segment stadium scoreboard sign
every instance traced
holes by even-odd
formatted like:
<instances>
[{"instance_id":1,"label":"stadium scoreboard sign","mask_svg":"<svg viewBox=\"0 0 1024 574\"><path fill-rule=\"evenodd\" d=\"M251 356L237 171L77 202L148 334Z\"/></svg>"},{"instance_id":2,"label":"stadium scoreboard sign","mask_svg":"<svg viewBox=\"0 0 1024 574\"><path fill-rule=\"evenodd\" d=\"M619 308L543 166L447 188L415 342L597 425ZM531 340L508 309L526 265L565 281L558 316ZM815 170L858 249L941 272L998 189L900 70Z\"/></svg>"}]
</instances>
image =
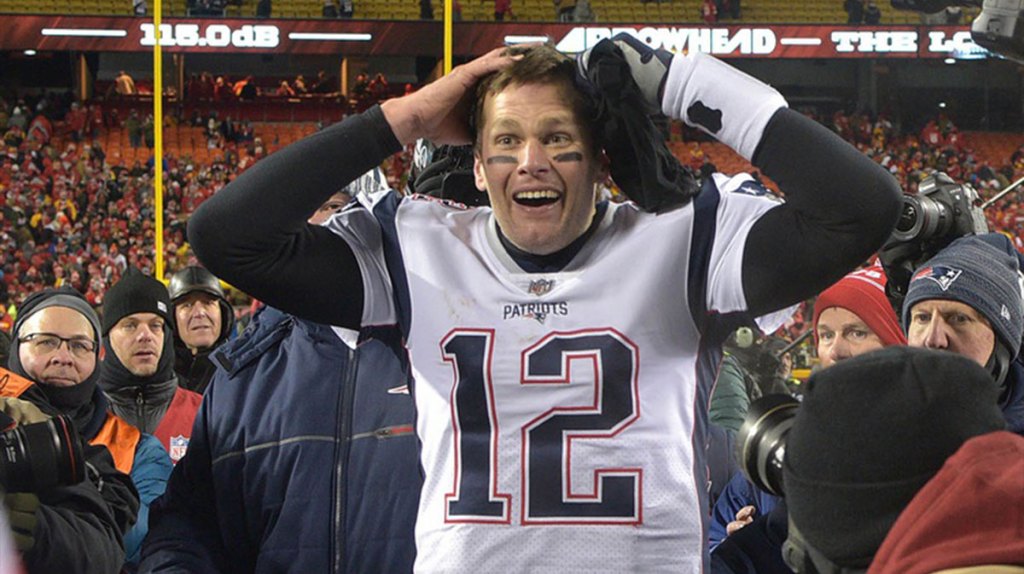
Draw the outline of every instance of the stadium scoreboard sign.
<instances>
[{"instance_id":1,"label":"stadium scoreboard sign","mask_svg":"<svg viewBox=\"0 0 1024 574\"><path fill-rule=\"evenodd\" d=\"M280 45L280 29L275 25L242 25L235 28L225 24L215 23L206 24L186 23L160 24L160 46L203 47L223 48L228 47L243 49L251 48L264 49L274 49ZM140 25L143 35L139 43L143 46L154 46L157 42L155 25L151 23L144 23Z\"/></svg>"},{"instance_id":2,"label":"stadium scoreboard sign","mask_svg":"<svg viewBox=\"0 0 1024 574\"><path fill-rule=\"evenodd\" d=\"M467 56L485 53L498 42L551 41L565 53L577 53L595 45L598 41L621 32L630 33L650 46L680 53L699 51L726 58L987 58L986 51L972 42L968 27L779 25L716 26L682 25L575 25L555 23L459 22L454 29L454 53ZM416 56L442 53L442 25L435 21L191 19L166 18L160 26L160 44L167 52L276 53ZM0 38L0 50L27 50L99 52L147 52L157 41L156 27L148 19L124 17L5 16L0 16L0 27L6 31Z\"/></svg>"}]
</instances>

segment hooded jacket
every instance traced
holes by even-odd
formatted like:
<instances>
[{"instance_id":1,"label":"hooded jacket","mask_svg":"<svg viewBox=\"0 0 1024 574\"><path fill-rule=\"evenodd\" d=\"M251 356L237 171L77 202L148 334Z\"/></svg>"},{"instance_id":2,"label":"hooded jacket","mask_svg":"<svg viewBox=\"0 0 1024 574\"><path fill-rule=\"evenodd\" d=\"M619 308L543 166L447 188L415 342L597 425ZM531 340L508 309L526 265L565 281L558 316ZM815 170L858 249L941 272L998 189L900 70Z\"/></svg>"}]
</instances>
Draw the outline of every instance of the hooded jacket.
<instances>
[{"instance_id":1,"label":"hooded jacket","mask_svg":"<svg viewBox=\"0 0 1024 574\"><path fill-rule=\"evenodd\" d=\"M417 445L413 431L414 405L406 384L409 376L390 346L377 337L365 340L353 351L330 327L297 319L272 308L264 308L255 316L244 334L213 354L218 367L198 414L188 454L176 468L165 495L155 504L141 568L142 572L411 572L415 551L414 526L420 486Z\"/></svg>"}]
</instances>

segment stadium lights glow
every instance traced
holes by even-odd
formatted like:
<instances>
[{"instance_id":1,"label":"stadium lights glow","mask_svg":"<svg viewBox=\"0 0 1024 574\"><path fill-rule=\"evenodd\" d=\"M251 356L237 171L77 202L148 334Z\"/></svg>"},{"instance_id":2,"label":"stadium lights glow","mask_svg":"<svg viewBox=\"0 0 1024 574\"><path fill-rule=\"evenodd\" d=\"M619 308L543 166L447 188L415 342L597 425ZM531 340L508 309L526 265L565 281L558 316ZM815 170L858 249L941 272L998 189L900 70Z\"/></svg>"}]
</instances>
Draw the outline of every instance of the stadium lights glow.
<instances>
[{"instance_id":1,"label":"stadium lights glow","mask_svg":"<svg viewBox=\"0 0 1024 574\"><path fill-rule=\"evenodd\" d=\"M508 35L504 37L504 43L507 45L512 44L544 42L547 42L551 39L547 36L536 36L514 35Z\"/></svg>"},{"instance_id":2,"label":"stadium lights glow","mask_svg":"<svg viewBox=\"0 0 1024 574\"><path fill-rule=\"evenodd\" d=\"M939 108L946 108L947 106L946 102L939 102L938 105Z\"/></svg>"},{"instance_id":3,"label":"stadium lights glow","mask_svg":"<svg viewBox=\"0 0 1024 574\"><path fill-rule=\"evenodd\" d=\"M27 49L23 52L25 56L35 56L37 53L37 51L33 49Z\"/></svg>"},{"instance_id":4,"label":"stadium lights glow","mask_svg":"<svg viewBox=\"0 0 1024 574\"><path fill-rule=\"evenodd\" d=\"M951 65L956 63L956 59L951 57L949 58L944 59L944 63L948 65Z\"/></svg>"},{"instance_id":5,"label":"stadium lights glow","mask_svg":"<svg viewBox=\"0 0 1024 574\"><path fill-rule=\"evenodd\" d=\"M372 41L372 34L366 33L313 33L293 32L288 35L289 40L303 40L326 41L361 41L363 42Z\"/></svg>"},{"instance_id":6,"label":"stadium lights glow","mask_svg":"<svg viewBox=\"0 0 1024 574\"><path fill-rule=\"evenodd\" d=\"M45 36L63 36L86 37L123 37L127 36L127 30L91 29L83 29L47 28L43 28L40 33Z\"/></svg>"}]
</instances>

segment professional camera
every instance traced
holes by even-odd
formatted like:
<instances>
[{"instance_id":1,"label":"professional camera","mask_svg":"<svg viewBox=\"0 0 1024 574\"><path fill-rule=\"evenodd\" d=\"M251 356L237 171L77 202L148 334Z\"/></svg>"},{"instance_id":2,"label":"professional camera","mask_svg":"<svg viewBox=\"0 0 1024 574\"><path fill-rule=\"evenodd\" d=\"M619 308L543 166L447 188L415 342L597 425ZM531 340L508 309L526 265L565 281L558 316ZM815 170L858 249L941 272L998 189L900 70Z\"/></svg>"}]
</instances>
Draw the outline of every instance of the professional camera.
<instances>
[{"instance_id":1,"label":"professional camera","mask_svg":"<svg viewBox=\"0 0 1024 574\"><path fill-rule=\"evenodd\" d=\"M959 237L988 232L988 226L981 207L978 193L971 185L957 183L944 173L938 172L925 178L919 185L917 194L905 195L901 214L889 240L878 254L887 277L886 293L899 317L901 311L902 302L914 270Z\"/></svg>"},{"instance_id":2,"label":"professional camera","mask_svg":"<svg viewBox=\"0 0 1024 574\"><path fill-rule=\"evenodd\" d=\"M938 172L923 179L916 195L904 195L904 202L900 217L892 234L893 240L903 242L924 242L949 238L946 244L956 238L969 234L986 233L988 229L984 215L979 205L981 200L976 190L968 184L958 184L945 173Z\"/></svg>"},{"instance_id":3,"label":"professional camera","mask_svg":"<svg viewBox=\"0 0 1024 574\"><path fill-rule=\"evenodd\" d=\"M751 403L736 439L740 467L749 480L760 489L776 496L784 496L783 472L782 465L785 453L786 439L791 428L800 403L792 396L780 394L769 394Z\"/></svg>"},{"instance_id":4,"label":"professional camera","mask_svg":"<svg viewBox=\"0 0 1024 574\"><path fill-rule=\"evenodd\" d=\"M0 433L0 486L8 492L38 492L57 486L76 484L85 478L85 466L81 440L70 418L64 414L42 422L20 425L11 430Z\"/></svg>"},{"instance_id":5,"label":"professional camera","mask_svg":"<svg viewBox=\"0 0 1024 574\"><path fill-rule=\"evenodd\" d=\"M982 7L981 12L974 21L971 28L972 41L992 52L1024 64L1024 0L892 0L892 6L897 9L934 13L952 6Z\"/></svg>"}]
</instances>

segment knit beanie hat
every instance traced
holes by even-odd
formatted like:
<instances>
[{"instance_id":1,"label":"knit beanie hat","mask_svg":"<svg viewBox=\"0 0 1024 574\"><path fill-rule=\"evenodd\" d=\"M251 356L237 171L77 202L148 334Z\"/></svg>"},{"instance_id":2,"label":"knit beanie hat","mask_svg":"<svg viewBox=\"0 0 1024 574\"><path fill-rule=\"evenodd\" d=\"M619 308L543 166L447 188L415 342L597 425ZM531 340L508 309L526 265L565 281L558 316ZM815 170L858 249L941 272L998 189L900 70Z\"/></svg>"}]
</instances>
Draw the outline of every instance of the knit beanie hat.
<instances>
[{"instance_id":1,"label":"knit beanie hat","mask_svg":"<svg viewBox=\"0 0 1024 574\"><path fill-rule=\"evenodd\" d=\"M57 288L48 288L35 292L28 296L18 308L18 315L12 331L14 340L22 336L20 329L27 320L36 313L46 308L57 306L70 308L77 311L85 317L93 327L97 344L101 335L99 319L89 302L76 290L68 286L64 286Z\"/></svg>"},{"instance_id":2,"label":"knit beanie hat","mask_svg":"<svg viewBox=\"0 0 1024 574\"><path fill-rule=\"evenodd\" d=\"M968 438L1005 428L1005 424L997 402L997 388L989 373L968 358L949 352L902 346L892 346L843 361L812 376L787 438L783 475L790 520L809 545L840 566L866 567L900 513L922 486Z\"/></svg>"},{"instance_id":3,"label":"knit beanie hat","mask_svg":"<svg viewBox=\"0 0 1024 574\"><path fill-rule=\"evenodd\" d=\"M909 328L911 308L922 300L941 299L961 302L975 309L989 321L993 330L1009 351L1011 359L1016 357L1020 349L1022 332L1024 328L1024 306L1019 279L1019 265L1015 250L1004 235L996 233L962 237L953 242L921 267L916 270L910 282L902 311L902 322L905 329Z\"/></svg>"},{"instance_id":4,"label":"knit beanie hat","mask_svg":"<svg viewBox=\"0 0 1024 574\"><path fill-rule=\"evenodd\" d=\"M114 325L123 317L137 313L153 313L159 315L168 323L171 319L169 314L170 304L168 292L165 286L159 281L144 274L136 268L130 266L124 276L114 285L109 289L104 297L102 317L103 335L107 334Z\"/></svg>"},{"instance_id":5,"label":"knit beanie hat","mask_svg":"<svg viewBox=\"0 0 1024 574\"><path fill-rule=\"evenodd\" d=\"M906 345L907 341L894 311L885 294L886 276L883 269L877 265L848 274L821 293L814 304L813 320L815 341L817 343L817 326L820 314L828 308L839 307L847 310L858 316L881 340L884 346L897 345Z\"/></svg>"}]
</instances>

